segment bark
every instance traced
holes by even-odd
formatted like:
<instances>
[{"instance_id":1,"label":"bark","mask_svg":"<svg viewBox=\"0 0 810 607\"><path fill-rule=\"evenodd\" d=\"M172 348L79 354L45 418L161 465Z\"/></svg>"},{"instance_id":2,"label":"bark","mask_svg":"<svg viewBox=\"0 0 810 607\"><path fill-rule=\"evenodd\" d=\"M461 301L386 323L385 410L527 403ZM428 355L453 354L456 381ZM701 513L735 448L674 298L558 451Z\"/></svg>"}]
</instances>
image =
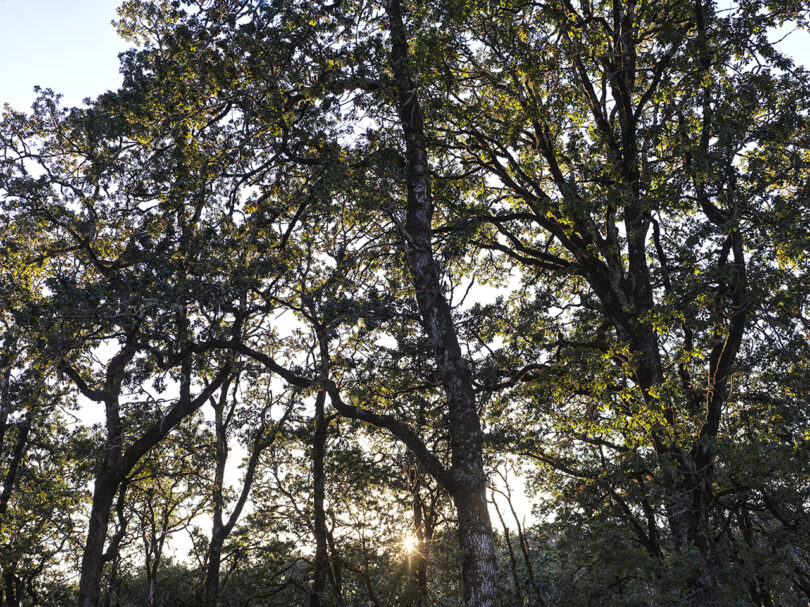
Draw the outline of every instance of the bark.
<instances>
[{"instance_id":1,"label":"bark","mask_svg":"<svg viewBox=\"0 0 810 607\"><path fill-rule=\"evenodd\" d=\"M773 601L769 592L761 575L756 574L753 579L749 582L749 593L753 603L758 606L763 607L773 607ZM750 514L746 506L742 506L737 515L741 532L745 542L750 550L756 550L756 544L754 536L754 529Z\"/></svg>"},{"instance_id":2,"label":"bark","mask_svg":"<svg viewBox=\"0 0 810 607\"><path fill-rule=\"evenodd\" d=\"M7 568L4 572L5 603L5 607L20 607L19 586L18 581L13 568Z\"/></svg>"},{"instance_id":3,"label":"bark","mask_svg":"<svg viewBox=\"0 0 810 607\"><path fill-rule=\"evenodd\" d=\"M122 432L119 405L119 393L125 367L134 356L135 350L127 345L117 355L112 358L106 374L104 389L100 393L88 387L76 373L74 380L85 395L105 404L106 434L104 456L101 468L96 477L87 536L83 554L79 587L79 607L95 607L99 604L100 592L100 580L104 563L104 549L113 501L126 474L121 474L122 443Z\"/></svg>"},{"instance_id":4,"label":"bark","mask_svg":"<svg viewBox=\"0 0 810 607\"><path fill-rule=\"evenodd\" d=\"M500 605L494 545L486 498L486 479L484 471L482 450L483 436L476 406L471 376L467 362L462 355L449 304L444 296L432 245L432 222L433 206L430 175L423 121L416 84L410 72L407 37L399 0L390 0L387 7L391 44L391 60L396 97L394 101L405 140L407 180L407 202L405 223L402 227L409 268L423 325L430 342L448 404L453 483L449 489L458 513L458 536L463 555L462 574L465 602L468 607L495 607Z\"/></svg>"},{"instance_id":5,"label":"bark","mask_svg":"<svg viewBox=\"0 0 810 607\"><path fill-rule=\"evenodd\" d=\"M28 437L31 426L31 413L20 424L18 431L17 439L14 446L6 475L3 482L2 492L0 494L0 531L2 529L10 498L16 482L17 475L28 445Z\"/></svg>"},{"instance_id":6,"label":"bark","mask_svg":"<svg viewBox=\"0 0 810 607\"><path fill-rule=\"evenodd\" d=\"M125 508L126 504L126 493L128 485L126 479L120 485L116 502L115 509L118 522L118 527L108 546L103 558L103 562L110 562L110 579L104 603L106 607L111 607L114 594L117 598L120 593L120 582L119 577L121 560L120 557L120 545L126 534L129 520L126 516Z\"/></svg>"},{"instance_id":7,"label":"bark","mask_svg":"<svg viewBox=\"0 0 810 607\"><path fill-rule=\"evenodd\" d=\"M500 593L497 582L497 571L491 527L485 493L477 488L471 492L459 491L452 497L457 510L458 522L458 535L463 557L462 566L462 576L465 604L469 607L500 606Z\"/></svg>"},{"instance_id":8,"label":"bark","mask_svg":"<svg viewBox=\"0 0 810 607\"><path fill-rule=\"evenodd\" d=\"M99 602L100 580L103 564L104 547L110 515L111 508L117 489L117 479L115 475L115 470L105 469L96 479L86 541L82 560L79 593L79 607L96 607Z\"/></svg>"},{"instance_id":9,"label":"bark","mask_svg":"<svg viewBox=\"0 0 810 607\"><path fill-rule=\"evenodd\" d=\"M170 514L167 513L159 529L154 518L150 517L150 524L147 531L147 526L142 522L143 530L142 534L145 553L145 560L144 565L147 582L148 604L149 607L155 607L156 603L156 587L157 577L162 557L162 553L167 535L167 527ZM150 513L154 513L154 508L150 505L149 509Z\"/></svg>"},{"instance_id":10,"label":"bark","mask_svg":"<svg viewBox=\"0 0 810 607\"><path fill-rule=\"evenodd\" d=\"M326 517L324 505L325 493L325 484L324 463L326 440L326 424L324 408L326 395L323 390L318 392L315 405L315 431L313 449L313 494L314 526L313 531L316 547L314 562L313 584L309 600L309 607L321 607L329 571L329 558L328 554Z\"/></svg>"},{"instance_id":11,"label":"bark","mask_svg":"<svg viewBox=\"0 0 810 607\"><path fill-rule=\"evenodd\" d=\"M213 528L208 553L208 561L206 573L204 592L204 607L216 607L218 595L219 583L219 574L221 565L222 549L224 544L225 536L223 532L223 526L219 525L215 522Z\"/></svg>"},{"instance_id":12,"label":"bark","mask_svg":"<svg viewBox=\"0 0 810 607\"><path fill-rule=\"evenodd\" d=\"M689 581L690 603L696 607L708 607L713 604L712 591L715 583L714 576L714 550L708 522L708 503L698 488L685 483L680 483L665 488L667 500L667 516L678 553L685 554L691 553L693 548L697 549L696 573Z\"/></svg>"},{"instance_id":13,"label":"bark","mask_svg":"<svg viewBox=\"0 0 810 607\"><path fill-rule=\"evenodd\" d=\"M428 524L425 520L425 508L421 493L422 484L417 461L410 461L409 480L412 496L412 512L414 535L416 539L416 545L409 555L409 581L411 588L408 603L415 604L419 607L426 607L428 603L427 584L428 546L426 542L426 528Z\"/></svg>"},{"instance_id":14,"label":"bark","mask_svg":"<svg viewBox=\"0 0 810 607\"><path fill-rule=\"evenodd\" d=\"M11 377L11 363L4 369L2 383L0 386L0 448L4 446L5 435L7 427L7 422L11 407L10 397Z\"/></svg>"}]
</instances>

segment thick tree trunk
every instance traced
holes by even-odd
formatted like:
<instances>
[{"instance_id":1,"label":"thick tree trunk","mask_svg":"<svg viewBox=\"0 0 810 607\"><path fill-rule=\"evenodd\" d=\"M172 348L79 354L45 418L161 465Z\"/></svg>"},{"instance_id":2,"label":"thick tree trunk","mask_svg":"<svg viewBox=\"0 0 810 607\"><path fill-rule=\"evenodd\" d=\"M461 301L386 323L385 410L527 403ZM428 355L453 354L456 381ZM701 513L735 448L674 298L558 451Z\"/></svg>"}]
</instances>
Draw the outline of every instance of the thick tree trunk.
<instances>
[{"instance_id":1,"label":"thick tree trunk","mask_svg":"<svg viewBox=\"0 0 810 607\"><path fill-rule=\"evenodd\" d=\"M216 607L218 598L219 581L223 544L224 546L225 535L223 526L215 523L210 541L208 555L208 561L204 586L204 607Z\"/></svg>"},{"instance_id":2,"label":"thick tree trunk","mask_svg":"<svg viewBox=\"0 0 810 607\"><path fill-rule=\"evenodd\" d=\"M492 532L487 505L484 486L471 487L472 490L458 493L453 497L458 517L458 536L463 555L462 570L465 604L469 607L490 606L501 605L497 580L497 570Z\"/></svg>"},{"instance_id":3,"label":"thick tree trunk","mask_svg":"<svg viewBox=\"0 0 810 607\"><path fill-rule=\"evenodd\" d=\"M691 605L695 607L710 607L713 603L712 592L715 585L715 576L716 558L709 525L709 515L710 495L706 495L706 488L711 486L711 478L704 478L708 471L702 473L693 473L698 479L693 478L666 488L667 506L666 513L677 551L682 554L693 552L697 558L693 564L694 572L688 581Z\"/></svg>"},{"instance_id":4,"label":"thick tree trunk","mask_svg":"<svg viewBox=\"0 0 810 607\"><path fill-rule=\"evenodd\" d=\"M95 607L99 604L100 584L101 575L104 562L104 548L111 511L112 504L116 495L118 484L114 471L106 470L96 478L87 536L82 561L79 589L79 607Z\"/></svg>"},{"instance_id":5,"label":"thick tree trunk","mask_svg":"<svg viewBox=\"0 0 810 607\"><path fill-rule=\"evenodd\" d=\"M320 391L316 397L315 410L315 432L313 448L313 511L314 525L313 532L316 545L314 564L313 583L309 601L309 607L320 607L323 603L323 597L326 585L329 567L328 545L326 519L324 504L325 494L325 484L324 463L326 440L326 423L324 411L325 399L325 391Z\"/></svg>"},{"instance_id":6,"label":"thick tree trunk","mask_svg":"<svg viewBox=\"0 0 810 607\"><path fill-rule=\"evenodd\" d=\"M459 526L458 535L463 555L462 575L466 607L500 607L494 546L486 498L486 483L482 453L483 435L477 411L470 371L461 351L449 304L444 296L432 245L432 222L433 206L430 175L423 121L417 86L410 72L407 33L403 22L399 0L389 0L387 8L391 39L391 58L396 95L395 103L405 141L407 176L407 199L406 220L403 229L409 268L423 325L430 342L448 404L453 483L449 489L457 509Z\"/></svg>"},{"instance_id":7,"label":"thick tree trunk","mask_svg":"<svg viewBox=\"0 0 810 607\"><path fill-rule=\"evenodd\" d=\"M4 605L7 607L20 607L20 603L19 590L16 576L13 568L7 568L4 572L5 602Z\"/></svg>"}]
</instances>

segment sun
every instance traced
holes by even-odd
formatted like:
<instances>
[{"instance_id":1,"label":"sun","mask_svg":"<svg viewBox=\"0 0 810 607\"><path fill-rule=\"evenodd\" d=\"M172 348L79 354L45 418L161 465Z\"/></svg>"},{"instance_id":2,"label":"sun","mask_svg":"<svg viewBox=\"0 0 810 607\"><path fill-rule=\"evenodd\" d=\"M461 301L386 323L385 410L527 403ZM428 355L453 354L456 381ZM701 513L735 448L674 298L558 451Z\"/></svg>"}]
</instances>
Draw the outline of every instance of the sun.
<instances>
[{"instance_id":1,"label":"sun","mask_svg":"<svg viewBox=\"0 0 810 607\"><path fill-rule=\"evenodd\" d=\"M419 540L413 533L408 533L403 536L402 541L403 550L407 553L411 554L418 552Z\"/></svg>"}]
</instances>

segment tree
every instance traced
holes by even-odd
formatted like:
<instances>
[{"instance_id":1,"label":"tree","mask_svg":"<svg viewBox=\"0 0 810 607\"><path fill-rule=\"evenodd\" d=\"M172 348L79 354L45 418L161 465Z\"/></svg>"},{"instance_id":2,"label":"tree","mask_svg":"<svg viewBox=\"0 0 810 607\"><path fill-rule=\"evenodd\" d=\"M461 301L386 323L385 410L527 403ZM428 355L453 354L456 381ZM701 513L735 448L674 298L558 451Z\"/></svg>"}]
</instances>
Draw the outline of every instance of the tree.
<instances>
[{"instance_id":1,"label":"tree","mask_svg":"<svg viewBox=\"0 0 810 607\"><path fill-rule=\"evenodd\" d=\"M258 422L242 413L243 420L237 418L237 405L241 404L236 392L240 387L240 377L236 376L233 385L227 381L220 389L218 398L211 397L210 401L214 411L214 426L216 462L212 487L213 519L212 529L207 551L207 563L204 584L204 606L216 607L223 548L226 540L238 522L247 502L263 453L273 445L291 413L296 402L294 396L284 395L286 399L274 396L267 387L263 392L261 384L247 388L246 406L258 408ZM255 430L248 430L248 454L240 490L230 513L226 517L225 471L229 453L228 440L230 434L234 433L233 425L245 427L258 426ZM276 421L271 423L273 406L282 404L282 412ZM229 405L228 394L232 388L234 392ZM264 401L261 407L255 406L257 402Z\"/></svg>"},{"instance_id":2,"label":"tree","mask_svg":"<svg viewBox=\"0 0 810 607\"><path fill-rule=\"evenodd\" d=\"M599 313L581 346L613 359L619 385L597 430L584 430L578 440L613 450L612 458L654 450L652 464L675 549L685 555L696 551L701 565L691 572L688 591L694 605L711 604L717 595L719 562L711 526L723 413L734 401L733 386L748 327L763 320L757 311L766 296L757 288L764 276L789 280L774 264L772 228L760 219L784 204L801 204L802 139L807 103L807 75L776 51L763 32L800 13L764 3L746 3L724 14L711 2L674 2L654 6L636 2L562 3L540 7L526 2L459 12L456 29L446 39L446 54L455 58L442 84L457 101L444 130L447 152L483 178L459 210L459 221L483 226L474 237L484 249L501 251L538 279L544 271L575 277L577 304ZM584 389L594 395L605 392L606 374ZM753 58L770 68L751 68Z\"/></svg>"},{"instance_id":3,"label":"tree","mask_svg":"<svg viewBox=\"0 0 810 607\"><path fill-rule=\"evenodd\" d=\"M145 594L147 604L152 607L158 604L158 594L157 581L164 554L171 536L188 529L192 522L208 505L204 479L199 472L205 463L199 448L202 437L196 424L186 423L175 430L174 440L162 444L151 451L132 472L127 484L126 503L143 551L143 562L147 588Z\"/></svg>"}]
</instances>

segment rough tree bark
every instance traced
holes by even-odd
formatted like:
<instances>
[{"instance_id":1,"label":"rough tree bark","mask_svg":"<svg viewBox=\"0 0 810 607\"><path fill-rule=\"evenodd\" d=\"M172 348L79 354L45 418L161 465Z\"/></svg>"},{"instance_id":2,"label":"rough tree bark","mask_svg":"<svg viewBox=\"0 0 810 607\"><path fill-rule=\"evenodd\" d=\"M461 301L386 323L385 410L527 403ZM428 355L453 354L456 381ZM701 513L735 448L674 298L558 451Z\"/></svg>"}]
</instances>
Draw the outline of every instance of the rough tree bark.
<instances>
[{"instance_id":1,"label":"rough tree bark","mask_svg":"<svg viewBox=\"0 0 810 607\"><path fill-rule=\"evenodd\" d=\"M405 223L402 227L409 268L423 325L432 348L444 391L448 401L453 484L449 489L458 514L458 536L463 555L462 572L465 602L468 607L494 607L500 605L494 545L486 498L486 480L482 456L483 437L469 367L462 354L449 305L445 298L433 253L432 234L433 205L430 173L424 127L417 86L410 70L407 36L399 0L389 0L387 7L396 108L405 141L407 200Z\"/></svg>"},{"instance_id":2,"label":"rough tree bark","mask_svg":"<svg viewBox=\"0 0 810 607\"><path fill-rule=\"evenodd\" d=\"M314 563L313 582L309 600L309 607L321 607L330 565L328 553L326 516L324 507L325 491L324 461L327 430L325 416L325 390L320 390L317 395L315 405L315 427L312 462L313 466L313 533L316 544Z\"/></svg>"}]
</instances>

